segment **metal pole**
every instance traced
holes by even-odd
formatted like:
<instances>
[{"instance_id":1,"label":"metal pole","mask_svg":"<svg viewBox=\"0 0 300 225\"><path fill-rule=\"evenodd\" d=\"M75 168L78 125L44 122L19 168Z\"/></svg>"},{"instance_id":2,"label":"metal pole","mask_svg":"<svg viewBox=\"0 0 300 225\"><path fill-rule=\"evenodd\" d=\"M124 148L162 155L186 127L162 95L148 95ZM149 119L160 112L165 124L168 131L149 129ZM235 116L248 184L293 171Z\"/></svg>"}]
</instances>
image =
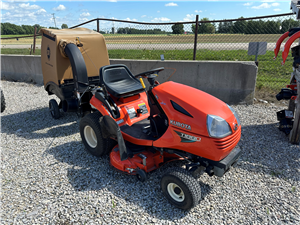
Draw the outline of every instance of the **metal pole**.
<instances>
[{"instance_id":1,"label":"metal pole","mask_svg":"<svg viewBox=\"0 0 300 225\"><path fill-rule=\"evenodd\" d=\"M197 45L197 41L198 27L198 23L199 15L196 15L196 23L195 32L194 45L193 60L196 60L196 55Z\"/></svg>"},{"instance_id":2,"label":"metal pole","mask_svg":"<svg viewBox=\"0 0 300 225\"><path fill-rule=\"evenodd\" d=\"M99 20L98 18L97 20L97 32L99 32L100 31Z\"/></svg>"},{"instance_id":3,"label":"metal pole","mask_svg":"<svg viewBox=\"0 0 300 225\"><path fill-rule=\"evenodd\" d=\"M33 48L33 53L35 53L36 43L36 32L37 28L35 27L34 35Z\"/></svg>"},{"instance_id":4,"label":"metal pole","mask_svg":"<svg viewBox=\"0 0 300 225\"><path fill-rule=\"evenodd\" d=\"M256 48L255 61L256 66L258 66L258 60L257 62L258 58L258 54L259 46L259 42L256 42Z\"/></svg>"},{"instance_id":5,"label":"metal pole","mask_svg":"<svg viewBox=\"0 0 300 225\"><path fill-rule=\"evenodd\" d=\"M56 23L54 14L56 13L52 13L55 26L56 29Z\"/></svg>"}]
</instances>

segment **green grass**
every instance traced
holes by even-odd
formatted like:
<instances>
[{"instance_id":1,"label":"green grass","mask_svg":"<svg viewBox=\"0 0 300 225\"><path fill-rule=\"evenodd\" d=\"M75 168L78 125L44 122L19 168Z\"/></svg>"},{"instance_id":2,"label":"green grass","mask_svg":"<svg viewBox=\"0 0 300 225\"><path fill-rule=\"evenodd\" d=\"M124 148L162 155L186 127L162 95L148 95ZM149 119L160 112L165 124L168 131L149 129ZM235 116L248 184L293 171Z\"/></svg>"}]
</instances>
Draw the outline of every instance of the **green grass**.
<instances>
[{"instance_id":1,"label":"green grass","mask_svg":"<svg viewBox=\"0 0 300 225\"><path fill-rule=\"evenodd\" d=\"M290 79L290 75L292 71L292 58L289 56L284 66L280 65L281 61L279 56L277 60L273 60L274 53L272 51L268 51L265 55L258 56L259 63L257 80L256 87L257 91L265 91L275 93L288 84ZM114 59L130 59L153 60L160 60L160 55L164 53L165 60L192 60L193 56L193 50L108 50L109 58ZM221 50L217 51L205 50L198 50L196 54L196 60L206 60L229 61L255 61L255 56L248 56L247 51L245 50ZM31 49L1 49L1 54L10 54L29 55ZM40 55L42 50L36 49L35 55Z\"/></svg>"},{"instance_id":2,"label":"green grass","mask_svg":"<svg viewBox=\"0 0 300 225\"><path fill-rule=\"evenodd\" d=\"M279 56L277 60L273 60L274 53L271 51L267 51L266 55L258 56L259 65L258 70L257 82L256 86L258 91L266 90L274 93L285 87L289 82L292 69L291 65L293 60L289 57L283 67ZM110 59L132 59L155 60L160 60L160 55L163 54L166 60L193 60L193 50L164 50L166 51L158 50L108 50ZM255 56L248 56L247 51L245 50L222 50L218 51L204 50L198 50L196 54L196 60L207 60L230 61L255 61Z\"/></svg>"},{"instance_id":3,"label":"green grass","mask_svg":"<svg viewBox=\"0 0 300 225\"><path fill-rule=\"evenodd\" d=\"M28 49L11 49L1 48L1 54L10 54L25 55L29 55L30 53L30 48ZM40 49L36 49L35 52L34 56L35 55L41 55L41 51ZM33 53L32 54L33 56Z\"/></svg>"},{"instance_id":4,"label":"green grass","mask_svg":"<svg viewBox=\"0 0 300 225\"><path fill-rule=\"evenodd\" d=\"M173 34L104 34L105 40L107 44L167 44L174 43L172 44L189 43L194 43L194 34L179 34L181 35ZM200 43L248 43L254 41L265 41L269 43L276 43L277 39L282 35L280 34L198 34L197 42ZM28 38L10 39L2 39L1 44L33 44L33 37ZM29 35L1 35L1 38L10 37L27 36ZM37 36L37 43L40 44L41 40L41 36Z\"/></svg>"}]
</instances>

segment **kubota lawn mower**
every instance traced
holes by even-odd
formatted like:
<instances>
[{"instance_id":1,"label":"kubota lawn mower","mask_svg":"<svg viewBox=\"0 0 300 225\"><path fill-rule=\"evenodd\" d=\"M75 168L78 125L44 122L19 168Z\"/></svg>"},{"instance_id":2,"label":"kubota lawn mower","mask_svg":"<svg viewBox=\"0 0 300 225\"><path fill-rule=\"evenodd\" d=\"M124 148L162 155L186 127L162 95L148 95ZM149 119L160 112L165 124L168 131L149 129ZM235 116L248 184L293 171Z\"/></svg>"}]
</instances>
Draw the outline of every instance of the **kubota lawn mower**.
<instances>
[{"instance_id":1,"label":"kubota lawn mower","mask_svg":"<svg viewBox=\"0 0 300 225\"><path fill-rule=\"evenodd\" d=\"M111 165L119 171L129 175L135 175L140 181L145 181L149 172L157 169L165 163L175 160L182 160L186 168L174 167L167 170L161 179L161 188L167 199L175 206L182 209L189 209L197 205L201 197L201 188L199 183L193 175L196 171L204 171L210 175L223 176L238 159L241 154L240 150L237 146L241 136L241 125L237 114L231 107L215 97L194 88L170 81L160 84L155 80L158 74L163 68L154 69L134 76L125 65L106 65L99 68L98 84L90 83L85 72L86 79L79 82L78 76L85 71L84 67L80 70L71 63L75 83L81 84L82 93L76 89L78 85L74 85L75 93L79 93L79 98L87 93L91 96L89 103L90 112L80 120L80 134L86 150L93 155L99 157L109 153ZM85 43L81 42L76 46L75 38L83 40L83 38L75 36L73 44L70 40L63 48L61 52L74 59L74 65L83 65L87 62L81 57L72 57L89 52L80 49L85 47ZM145 87L143 79L149 81L149 88Z\"/></svg>"}]
</instances>

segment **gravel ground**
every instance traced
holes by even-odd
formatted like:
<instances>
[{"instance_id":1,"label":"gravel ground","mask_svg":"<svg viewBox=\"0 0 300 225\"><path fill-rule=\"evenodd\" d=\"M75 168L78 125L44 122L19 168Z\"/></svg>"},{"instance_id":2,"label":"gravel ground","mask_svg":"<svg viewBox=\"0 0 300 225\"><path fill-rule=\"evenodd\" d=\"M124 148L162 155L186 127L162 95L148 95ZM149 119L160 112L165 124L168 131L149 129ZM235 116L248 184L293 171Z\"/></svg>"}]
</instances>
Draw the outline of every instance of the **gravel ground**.
<instances>
[{"instance_id":1,"label":"gravel ground","mask_svg":"<svg viewBox=\"0 0 300 225\"><path fill-rule=\"evenodd\" d=\"M160 178L165 170L169 167L179 163L170 163L151 173L149 179L143 183L136 181L135 177L120 174L109 166L109 157L97 158L88 154L84 149L79 133L79 120L75 113L66 113L58 120L52 119L48 111L48 102L50 98L42 87L33 84L2 81L2 86L6 100L7 107L1 116L1 178L2 182L1 199L1 224L300 224L300 177L300 147L288 143L288 138L277 129L276 112L284 107L267 104L256 104L248 106L234 106L240 116L243 125L242 136L240 143L243 154L237 165L221 178L211 177L205 174L199 178L202 188L202 199L198 206L189 211L182 211L170 205L164 197L160 189Z\"/></svg>"}]
</instances>

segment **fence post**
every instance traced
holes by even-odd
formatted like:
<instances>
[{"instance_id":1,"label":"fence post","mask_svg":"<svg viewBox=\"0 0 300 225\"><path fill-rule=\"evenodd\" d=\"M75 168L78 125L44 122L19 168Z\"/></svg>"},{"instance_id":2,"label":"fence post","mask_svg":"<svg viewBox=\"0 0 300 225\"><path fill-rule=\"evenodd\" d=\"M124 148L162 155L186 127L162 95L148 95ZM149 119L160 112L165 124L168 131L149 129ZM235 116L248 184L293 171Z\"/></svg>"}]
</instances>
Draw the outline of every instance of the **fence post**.
<instances>
[{"instance_id":1,"label":"fence post","mask_svg":"<svg viewBox=\"0 0 300 225\"><path fill-rule=\"evenodd\" d=\"M197 41L198 27L198 23L199 15L196 15L196 23L195 32L194 45L193 60L196 60L196 55L197 45Z\"/></svg>"},{"instance_id":2,"label":"fence post","mask_svg":"<svg viewBox=\"0 0 300 225\"><path fill-rule=\"evenodd\" d=\"M98 33L100 29L99 24L99 19L97 19L97 31Z\"/></svg>"},{"instance_id":3,"label":"fence post","mask_svg":"<svg viewBox=\"0 0 300 225\"><path fill-rule=\"evenodd\" d=\"M35 54L36 42L36 29L37 29L35 26L34 35L33 48L33 54Z\"/></svg>"}]
</instances>

